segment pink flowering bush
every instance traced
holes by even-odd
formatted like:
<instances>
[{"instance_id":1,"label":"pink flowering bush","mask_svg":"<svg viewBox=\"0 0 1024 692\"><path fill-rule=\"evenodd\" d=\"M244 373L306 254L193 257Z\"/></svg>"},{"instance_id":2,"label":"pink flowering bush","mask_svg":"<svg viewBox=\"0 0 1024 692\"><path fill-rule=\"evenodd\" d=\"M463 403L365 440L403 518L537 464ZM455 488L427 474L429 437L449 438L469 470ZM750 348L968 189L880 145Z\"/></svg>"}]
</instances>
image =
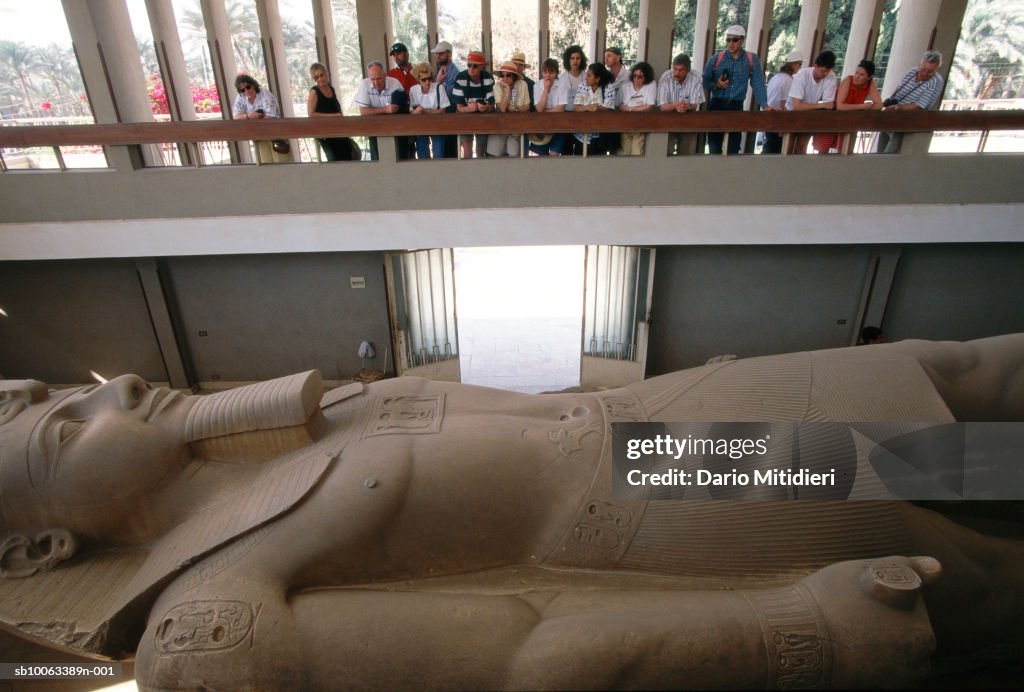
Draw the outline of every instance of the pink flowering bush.
<instances>
[{"instance_id":1,"label":"pink flowering bush","mask_svg":"<svg viewBox=\"0 0 1024 692\"><path fill-rule=\"evenodd\" d=\"M207 85L191 85L191 92L192 99L196 113L221 113L221 108L218 91L215 84ZM152 112L157 115L164 115L169 114L169 104L166 90L163 82L159 75L154 74L147 77L147 90Z\"/></svg>"}]
</instances>

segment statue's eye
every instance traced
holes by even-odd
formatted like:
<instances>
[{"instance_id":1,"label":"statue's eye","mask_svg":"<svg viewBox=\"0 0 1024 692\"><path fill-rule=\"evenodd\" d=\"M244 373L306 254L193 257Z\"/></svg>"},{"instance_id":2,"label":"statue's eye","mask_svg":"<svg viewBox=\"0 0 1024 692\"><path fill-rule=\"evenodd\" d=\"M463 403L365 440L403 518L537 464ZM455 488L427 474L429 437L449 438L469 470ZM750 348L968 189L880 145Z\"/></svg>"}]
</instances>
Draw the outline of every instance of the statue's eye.
<instances>
[{"instance_id":1,"label":"statue's eye","mask_svg":"<svg viewBox=\"0 0 1024 692\"><path fill-rule=\"evenodd\" d=\"M80 420L73 420L62 423L59 430L59 440L62 444L66 442L77 433L85 426L85 422Z\"/></svg>"}]
</instances>

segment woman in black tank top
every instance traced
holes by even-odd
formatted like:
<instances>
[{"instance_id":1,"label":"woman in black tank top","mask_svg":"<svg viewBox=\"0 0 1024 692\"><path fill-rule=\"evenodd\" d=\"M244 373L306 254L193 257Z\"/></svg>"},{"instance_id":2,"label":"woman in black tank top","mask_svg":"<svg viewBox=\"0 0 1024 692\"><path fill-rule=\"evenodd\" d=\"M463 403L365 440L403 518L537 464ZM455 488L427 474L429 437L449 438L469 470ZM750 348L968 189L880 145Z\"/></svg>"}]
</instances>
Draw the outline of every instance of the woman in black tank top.
<instances>
[{"instance_id":1,"label":"woman in black tank top","mask_svg":"<svg viewBox=\"0 0 1024 692\"><path fill-rule=\"evenodd\" d=\"M310 90L307 100L307 115L311 117L328 117L341 116L341 107L336 91L330 83L330 78L326 67L319 63L313 63L310 67L310 75L315 84ZM317 138L327 161L352 160L357 160L361 157L354 142L349 137Z\"/></svg>"}]
</instances>

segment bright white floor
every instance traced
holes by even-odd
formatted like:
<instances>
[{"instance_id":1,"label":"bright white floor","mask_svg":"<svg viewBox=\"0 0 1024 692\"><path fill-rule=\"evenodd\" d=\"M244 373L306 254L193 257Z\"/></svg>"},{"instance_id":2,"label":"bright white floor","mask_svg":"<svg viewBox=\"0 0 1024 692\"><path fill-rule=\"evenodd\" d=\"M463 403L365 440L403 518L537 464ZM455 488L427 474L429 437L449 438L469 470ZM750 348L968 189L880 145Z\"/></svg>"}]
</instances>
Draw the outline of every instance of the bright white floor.
<instances>
[{"instance_id":1,"label":"bright white floor","mask_svg":"<svg viewBox=\"0 0 1024 692\"><path fill-rule=\"evenodd\" d=\"M462 381L466 383L532 393L555 391L579 385L583 276L583 247L570 247L460 248L455 249L456 305L458 324Z\"/></svg>"}]
</instances>

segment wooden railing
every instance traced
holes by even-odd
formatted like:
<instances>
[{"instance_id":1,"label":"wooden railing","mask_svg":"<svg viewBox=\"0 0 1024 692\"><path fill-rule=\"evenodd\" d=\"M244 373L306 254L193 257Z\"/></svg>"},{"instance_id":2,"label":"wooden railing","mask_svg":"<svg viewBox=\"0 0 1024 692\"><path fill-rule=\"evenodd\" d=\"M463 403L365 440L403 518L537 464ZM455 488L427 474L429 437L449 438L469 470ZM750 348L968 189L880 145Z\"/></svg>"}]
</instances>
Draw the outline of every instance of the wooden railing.
<instances>
[{"instance_id":1,"label":"wooden railing","mask_svg":"<svg viewBox=\"0 0 1024 692\"><path fill-rule=\"evenodd\" d=\"M423 134L613 132L692 132L765 131L790 132L898 131L903 132L1024 130L1024 110L994 110L990 111L957 111L837 112L815 111L802 113L758 112L699 112L680 114L672 112L518 113L411 115L378 115L358 117L166 122L55 126L0 126L0 148L15 148L84 145L127 145L153 143L347 136L386 136Z\"/></svg>"},{"instance_id":2,"label":"wooden railing","mask_svg":"<svg viewBox=\"0 0 1024 692\"><path fill-rule=\"evenodd\" d=\"M217 155L200 149L253 140L290 139L300 142L300 159L317 160L317 150L310 137L525 133L622 132L781 132L786 140L786 151L791 133L838 132L865 132L859 147L868 151L870 133L879 131L918 132L981 132L977 151L982 151L991 131L1024 130L1024 109L992 110L894 111L730 112L693 112L683 114L657 111L636 113L609 112L516 113L354 116L333 118L295 118L252 120L215 120L84 125L27 126L0 122L0 151L0 169L11 168L10 154L20 150L49 149L58 169L67 169L61 147L91 147L104 162L98 147L160 144L164 164L177 165L176 146L187 166L203 160L228 163L232 158L226 148ZM854 147L854 138L848 138L843 153L850 153Z\"/></svg>"}]
</instances>

